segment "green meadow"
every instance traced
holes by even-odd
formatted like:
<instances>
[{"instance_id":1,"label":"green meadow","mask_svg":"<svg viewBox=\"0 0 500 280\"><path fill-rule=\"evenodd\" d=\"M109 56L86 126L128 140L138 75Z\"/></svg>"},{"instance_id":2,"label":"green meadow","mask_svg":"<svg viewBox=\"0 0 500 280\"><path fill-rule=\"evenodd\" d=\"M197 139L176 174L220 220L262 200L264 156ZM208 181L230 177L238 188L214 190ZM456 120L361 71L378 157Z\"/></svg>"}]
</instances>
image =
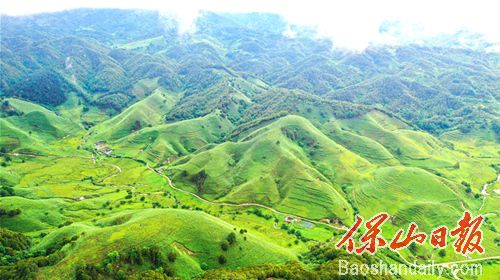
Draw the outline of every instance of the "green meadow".
<instances>
[{"instance_id":1,"label":"green meadow","mask_svg":"<svg viewBox=\"0 0 500 280\"><path fill-rule=\"evenodd\" d=\"M174 20L150 11L82 9L22 18L2 16L2 73L0 89L0 279L343 279L338 272L338 261L344 259L363 264L385 263L399 264L436 262L445 267L447 279L497 279L500 266L500 160L498 98L500 57L495 53L447 46L424 47L420 46L374 47L359 53L342 52L316 37L306 27L294 38L283 36L284 20L271 14L227 14L203 13L196 23L198 31L180 36ZM482 227L484 253L463 256L454 252L451 237L443 250L428 244L412 245L396 253L384 247L374 255L355 255L335 246L359 214L367 220L381 211L392 215L382 228L382 236L389 242L396 232L414 222L427 234L441 225L454 229L465 210L485 218ZM461 262L484 265L483 276L453 275L450 266ZM401 275L354 277L348 279L415 279L419 277ZM362 227L355 238L367 230Z\"/></svg>"}]
</instances>

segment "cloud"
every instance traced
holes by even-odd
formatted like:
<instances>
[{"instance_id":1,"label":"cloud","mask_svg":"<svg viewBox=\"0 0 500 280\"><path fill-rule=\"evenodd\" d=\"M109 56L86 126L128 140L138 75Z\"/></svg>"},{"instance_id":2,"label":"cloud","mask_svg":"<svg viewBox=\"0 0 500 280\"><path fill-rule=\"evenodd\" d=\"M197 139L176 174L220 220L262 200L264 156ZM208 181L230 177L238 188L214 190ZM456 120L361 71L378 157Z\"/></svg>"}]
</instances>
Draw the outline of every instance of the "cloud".
<instances>
[{"instance_id":1,"label":"cloud","mask_svg":"<svg viewBox=\"0 0 500 280\"><path fill-rule=\"evenodd\" d=\"M164 1L142 0L118 1L89 0L49 1L25 0L2 1L0 5L2 13L13 15L18 15L57 11L82 7L103 8L137 8L158 10L164 14L175 15L184 31L192 30L194 20L198 17L201 10L238 13L249 12L268 12L280 14L291 24L312 26L316 28L321 36L330 38L336 46L358 50L362 50L371 44L398 44L402 42L422 42L426 38L442 34L448 34L463 30L481 33L484 39L492 43L500 43L500 33L497 28L500 24L500 18L497 14L500 8L496 1L482 0L469 1L459 0L415 0L411 1L399 0L365 0L331 1L309 0L304 1L292 0L287 1L283 0L215 0L211 1L189 0ZM388 24L392 26L392 30L380 29Z\"/></svg>"}]
</instances>

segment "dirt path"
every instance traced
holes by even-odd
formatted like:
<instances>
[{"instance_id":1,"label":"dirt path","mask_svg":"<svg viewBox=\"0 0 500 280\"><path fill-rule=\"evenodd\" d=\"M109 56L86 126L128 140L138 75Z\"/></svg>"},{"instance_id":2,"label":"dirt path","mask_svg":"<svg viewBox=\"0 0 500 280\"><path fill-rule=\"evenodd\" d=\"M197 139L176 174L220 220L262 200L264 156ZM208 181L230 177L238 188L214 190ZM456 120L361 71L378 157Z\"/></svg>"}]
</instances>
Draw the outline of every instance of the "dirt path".
<instances>
[{"instance_id":1,"label":"dirt path","mask_svg":"<svg viewBox=\"0 0 500 280\"><path fill-rule=\"evenodd\" d=\"M118 172L107 177L102 180L101 182L103 182L109 179L118 175L122 172L122 170L118 165L114 164L104 163L107 165L113 166Z\"/></svg>"},{"instance_id":2,"label":"dirt path","mask_svg":"<svg viewBox=\"0 0 500 280\"><path fill-rule=\"evenodd\" d=\"M173 243L175 247L181 251L185 252L189 255L195 255L202 254L206 254L206 252L199 252L193 251L186 246L186 245L181 242L177 241L174 241Z\"/></svg>"},{"instance_id":3,"label":"dirt path","mask_svg":"<svg viewBox=\"0 0 500 280\"><path fill-rule=\"evenodd\" d=\"M484 184L481 191L481 195L487 196L490 194L487 192L487 188L488 184Z\"/></svg>"},{"instance_id":4,"label":"dirt path","mask_svg":"<svg viewBox=\"0 0 500 280\"><path fill-rule=\"evenodd\" d=\"M70 156L52 155L46 155L27 153L4 153L11 156L20 157L20 156L35 157L39 157L58 158L75 158L88 159L92 159L91 157L79 156Z\"/></svg>"},{"instance_id":5,"label":"dirt path","mask_svg":"<svg viewBox=\"0 0 500 280\"><path fill-rule=\"evenodd\" d=\"M465 206L463 201L462 200L460 201L462 209L465 211L467 211L467 208Z\"/></svg>"},{"instance_id":6,"label":"dirt path","mask_svg":"<svg viewBox=\"0 0 500 280\"><path fill-rule=\"evenodd\" d=\"M481 195L487 196L490 195L487 191L487 187L490 185L492 185L492 186L497 183L500 179L500 174L498 174L496 179L493 182L484 184L481 191Z\"/></svg>"},{"instance_id":7,"label":"dirt path","mask_svg":"<svg viewBox=\"0 0 500 280\"><path fill-rule=\"evenodd\" d=\"M300 216L282 212L271 207L255 203L242 203L238 204L219 202L214 202L206 199L194 193L175 187L171 179L167 176L155 170L146 163L146 167L155 173L161 176L167 180L168 184L171 188L183 193L190 195L204 202L215 205L238 207L244 207L253 206L267 209L277 214L289 216L297 218L316 224L321 224L331 228L343 231L347 231L349 229L345 226L336 226L319 221L308 219ZM467 263L488 260L495 260L500 259L500 256L494 256L449 262L429 264L420 265L411 263L398 251L398 255L400 256L404 263L410 266L415 266L422 268L436 266L449 266L454 264ZM92 157L74 156L39 155L35 154L24 154L14 153L8 155L15 156L46 157L61 158L66 158L75 157L79 158L92 159ZM181 243L176 242L186 250L193 253L204 253L202 252L194 252L192 251ZM119 171L116 175L122 172L122 169L116 165L115 166ZM492 183L492 184L500 180L500 174L499 174L496 181Z\"/></svg>"},{"instance_id":8,"label":"dirt path","mask_svg":"<svg viewBox=\"0 0 500 280\"><path fill-rule=\"evenodd\" d=\"M216 202L208 200L194 193L175 187L171 179L167 176L157 171L149 166L149 164L146 164L147 168L163 177L167 179L168 185L172 188L176 190L192 196L204 202L214 205L224 206L241 207L258 207L266 209L278 214L293 217L316 224L321 224L329 227L335 229L345 231L349 228L343 226L336 226L326 223L314 220L309 219L304 217L283 212L280 211L268 206L256 203L251 203L251 202L235 204L234 203Z\"/></svg>"},{"instance_id":9,"label":"dirt path","mask_svg":"<svg viewBox=\"0 0 500 280\"><path fill-rule=\"evenodd\" d=\"M206 199L194 193L175 187L171 179L167 176L159 172L152 168L146 163L147 168L163 177L167 180L169 186L174 189L181 192L192 196L204 202L215 205L231 206L238 207L252 206L264 208L281 215L285 215L299 218L306 221L316 224L321 224L338 230L345 231L349 230L346 226L339 227L329 224L322 222L309 219L303 217L282 212L267 206L255 203L244 203L236 204L220 202L214 202ZM416 265L409 262L399 251L398 254L404 262L406 264L410 266L416 266L420 268L430 267L435 266L449 266L454 264L474 262L486 260L493 260L500 259L500 256L495 256L465 260L451 262L437 263L425 265ZM462 206L465 210L465 207L462 202ZM460 279L457 276L456 279ZM331 239L328 241L332 241Z\"/></svg>"},{"instance_id":10,"label":"dirt path","mask_svg":"<svg viewBox=\"0 0 500 280\"><path fill-rule=\"evenodd\" d=\"M500 179L500 174L498 174L496 179L493 182L484 184L481 191L481 195L483 195L484 196L482 202L481 206L478 211L481 211L484 205L487 198L490 194L487 192L487 188L490 184L492 186L496 184ZM497 197L493 196L494 197L496 198Z\"/></svg>"}]
</instances>

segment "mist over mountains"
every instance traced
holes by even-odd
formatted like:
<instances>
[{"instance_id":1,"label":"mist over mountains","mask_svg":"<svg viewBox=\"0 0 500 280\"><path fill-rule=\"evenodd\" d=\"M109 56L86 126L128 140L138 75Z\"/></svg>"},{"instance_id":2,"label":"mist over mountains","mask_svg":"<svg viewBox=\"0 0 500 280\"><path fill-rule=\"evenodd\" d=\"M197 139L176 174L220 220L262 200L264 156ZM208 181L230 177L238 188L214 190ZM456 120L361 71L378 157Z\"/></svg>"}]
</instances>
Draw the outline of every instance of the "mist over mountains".
<instances>
[{"instance_id":1,"label":"mist over mountains","mask_svg":"<svg viewBox=\"0 0 500 280\"><path fill-rule=\"evenodd\" d=\"M83 10L23 17L3 17L2 63L6 74L2 75L1 90L7 93L17 94L30 99L30 93L15 86L18 81L38 79L47 75L52 78L42 80L61 84L74 79L81 88L77 93L87 95L89 104L113 103L112 107L119 110L137 99L131 93L131 86L140 79L159 77L159 83L171 90L192 92L201 88L192 81L201 82L204 89L228 80L257 79L269 86L301 90L328 100L338 100L385 107L431 131L439 131L457 127L489 126L497 110L499 54L484 51L488 44L477 43L481 48L461 48L462 37L474 34L457 34L455 39L433 40L434 44L371 47L360 53L354 53L335 48L328 40L317 39L311 29L298 30L294 38L283 35L288 25L280 16L269 14L217 14L206 12L196 22L196 32L179 34L175 20L161 16L158 12L117 10ZM463 122L468 115L483 115L485 123ZM39 100L46 104L59 105L63 100L53 96L54 100ZM383 28L390 30L394 27L390 25Z\"/></svg>"},{"instance_id":2,"label":"mist over mountains","mask_svg":"<svg viewBox=\"0 0 500 280\"><path fill-rule=\"evenodd\" d=\"M0 139L0 279L338 279L338 259L361 263L445 263L478 262L485 266L485 275L493 279L498 273L499 240L500 108L500 56L490 38L464 29L452 34L429 36L417 26L390 20L377 27L382 39L360 49L347 49L317 28L291 23L279 14L202 12L188 30L176 18L157 11L116 9L77 9L60 12L20 16L1 15ZM482 226L484 254L457 255L451 246L438 249L426 243L395 252L383 247L376 255L352 255L334 245L359 215L367 218L384 211L392 217L383 225L385 238L414 222L426 233L443 224L452 229L466 210L486 218ZM368 276L362 279L392 279L392 276ZM449 278L458 276L445 266Z\"/></svg>"}]
</instances>

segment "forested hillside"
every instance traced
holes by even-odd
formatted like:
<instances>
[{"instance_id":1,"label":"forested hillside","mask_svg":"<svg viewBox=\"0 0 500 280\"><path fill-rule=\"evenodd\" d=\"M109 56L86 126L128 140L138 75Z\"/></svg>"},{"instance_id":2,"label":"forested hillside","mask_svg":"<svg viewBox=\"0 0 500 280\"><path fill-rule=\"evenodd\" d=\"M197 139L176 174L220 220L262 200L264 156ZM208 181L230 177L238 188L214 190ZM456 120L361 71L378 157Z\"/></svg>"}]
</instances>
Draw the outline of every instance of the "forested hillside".
<instances>
[{"instance_id":1,"label":"forested hillside","mask_svg":"<svg viewBox=\"0 0 500 280\"><path fill-rule=\"evenodd\" d=\"M197 18L194 31L182 33L175 19L150 10L78 9L63 12L14 17L1 15L0 139L0 279L268 279L337 279L337 260L342 258L361 263L450 262L483 258L486 279L495 279L499 268L500 186L500 54L486 50L487 44L467 49L448 39L447 44L372 45L365 50L355 52L337 47L310 28L293 26L294 36L287 35L288 23L278 15L258 13L236 14L204 12ZM426 244L396 252L385 249L375 256L353 256L333 246L358 214L367 218L382 211L394 216L384 227L384 234L391 234L415 221L427 232L442 224L452 228L465 210L486 216L483 226L485 254L465 258L454 253L451 245L442 250Z\"/></svg>"}]
</instances>

